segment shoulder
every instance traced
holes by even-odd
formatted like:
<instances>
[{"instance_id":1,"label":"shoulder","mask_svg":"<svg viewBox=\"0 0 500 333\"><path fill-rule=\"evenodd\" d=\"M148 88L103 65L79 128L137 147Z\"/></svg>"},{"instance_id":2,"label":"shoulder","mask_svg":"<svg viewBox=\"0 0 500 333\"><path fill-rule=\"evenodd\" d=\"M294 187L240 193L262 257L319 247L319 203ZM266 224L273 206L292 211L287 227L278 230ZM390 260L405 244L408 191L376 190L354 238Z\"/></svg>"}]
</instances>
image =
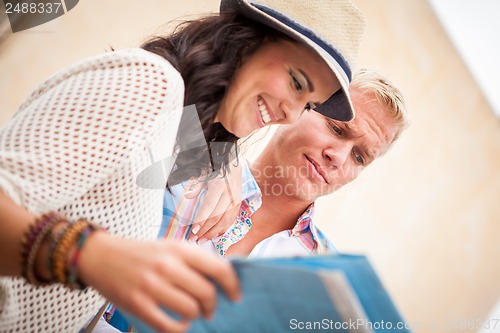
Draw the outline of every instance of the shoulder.
<instances>
[{"instance_id":1,"label":"shoulder","mask_svg":"<svg viewBox=\"0 0 500 333\"><path fill-rule=\"evenodd\" d=\"M61 70L39 85L26 100L24 105L31 103L40 96L53 89L64 87L71 87L71 91L85 91L91 93L105 92L105 90L112 90L116 93L122 90L129 95L140 95L145 98L153 96L163 99L170 97L182 98L184 91L184 83L180 74L167 60L155 54L139 48L130 48L121 50L108 52L87 58L71 65Z\"/></svg>"},{"instance_id":2,"label":"shoulder","mask_svg":"<svg viewBox=\"0 0 500 333\"><path fill-rule=\"evenodd\" d=\"M70 71L78 72L80 70L98 70L123 71L131 71L143 73L151 77L161 77L173 81L178 81L182 83L182 78L179 72L165 59L155 54L140 48L130 48L121 50L112 51L89 58L80 63L75 64L74 68L69 68Z\"/></svg>"},{"instance_id":3,"label":"shoulder","mask_svg":"<svg viewBox=\"0 0 500 333\"><path fill-rule=\"evenodd\" d=\"M130 48L120 50L112 51L87 58L68 67L61 73L77 73L82 71L97 70L125 71L130 70L145 72L150 72L150 74L167 75L173 79L178 79L182 81L180 74L167 60L155 54L140 48Z\"/></svg>"}]
</instances>

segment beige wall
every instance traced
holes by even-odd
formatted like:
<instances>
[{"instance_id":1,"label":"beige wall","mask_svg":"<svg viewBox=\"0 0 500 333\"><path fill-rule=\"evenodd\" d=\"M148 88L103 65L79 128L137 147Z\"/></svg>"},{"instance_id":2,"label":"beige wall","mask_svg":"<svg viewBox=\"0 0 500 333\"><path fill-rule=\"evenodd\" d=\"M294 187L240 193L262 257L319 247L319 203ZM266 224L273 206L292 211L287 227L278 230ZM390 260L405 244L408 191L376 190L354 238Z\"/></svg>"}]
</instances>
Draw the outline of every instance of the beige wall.
<instances>
[{"instance_id":1,"label":"beige wall","mask_svg":"<svg viewBox=\"0 0 500 333\"><path fill-rule=\"evenodd\" d=\"M430 6L424 1L360 1L355 1L368 17L368 28L361 51L360 63L379 70L391 78L405 94L412 119L412 126L388 154L377 162L355 183L322 202L321 222L328 226L328 233L342 250L367 252L405 315L411 321L440 321L442 325L453 319L479 319L484 317L500 296L500 120L494 116L481 93L432 13ZM427 332L433 331L428 328L416 331Z\"/></svg>"},{"instance_id":2,"label":"beige wall","mask_svg":"<svg viewBox=\"0 0 500 333\"><path fill-rule=\"evenodd\" d=\"M453 319L482 319L500 296L500 125L435 18L428 4L421 0L354 0L368 17L368 28L361 50L360 64L377 69L391 78L405 94L412 118L412 126L388 154L365 171L358 180L318 204L318 216L322 227L342 251L368 254L407 321L430 325L436 321L442 326L437 330L427 327L416 328L416 332L444 332L444 324ZM146 36L168 20L182 15L217 10L217 0L186 1L146 0L82 0L73 10L62 17L37 28L10 36L0 47L0 123L4 123L36 84L58 69L84 57L104 51L111 45L118 48L137 45ZM451 329L447 332L472 332L476 330Z\"/></svg>"}]
</instances>

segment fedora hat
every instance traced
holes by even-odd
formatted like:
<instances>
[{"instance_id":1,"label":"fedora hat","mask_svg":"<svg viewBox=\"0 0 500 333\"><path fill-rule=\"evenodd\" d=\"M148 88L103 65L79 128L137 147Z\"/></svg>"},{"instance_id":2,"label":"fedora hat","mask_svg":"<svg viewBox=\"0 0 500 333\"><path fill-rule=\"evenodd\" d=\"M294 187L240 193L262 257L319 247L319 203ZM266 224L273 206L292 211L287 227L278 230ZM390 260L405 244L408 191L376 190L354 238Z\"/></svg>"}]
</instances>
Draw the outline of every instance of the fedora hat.
<instances>
[{"instance_id":1,"label":"fedora hat","mask_svg":"<svg viewBox=\"0 0 500 333\"><path fill-rule=\"evenodd\" d=\"M314 110L333 119L344 121L351 121L354 117L354 112L348 91L348 87L352 77L352 68L355 63L361 39L366 23L364 16L349 0L260 0L256 1L248 0L221 0L220 12L233 11L273 28L308 46L318 54L327 64L340 83L341 89L335 93L326 101Z\"/></svg>"}]
</instances>

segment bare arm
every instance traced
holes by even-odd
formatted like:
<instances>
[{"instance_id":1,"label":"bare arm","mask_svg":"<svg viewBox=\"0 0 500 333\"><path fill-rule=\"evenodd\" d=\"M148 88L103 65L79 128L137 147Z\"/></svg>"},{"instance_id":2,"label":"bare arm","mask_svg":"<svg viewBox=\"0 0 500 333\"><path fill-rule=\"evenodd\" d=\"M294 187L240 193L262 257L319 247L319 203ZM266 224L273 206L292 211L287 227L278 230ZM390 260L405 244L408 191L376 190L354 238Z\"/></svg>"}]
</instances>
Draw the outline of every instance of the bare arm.
<instances>
[{"instance_id":1,"label":"bare arm","mask_svg":"<svg viewBox=\"0 0 500 333\"><path fill-rule=\"evenodd\" d=\"M216 281L232 300L240 299L238 279L229 263L213 255L191 246L171 241L147 242L140 242L122 239L100 231L93 234L83 248L79 263L79 279L96 289L118 306L147 322L153 327L161 331L184 331L188 325L186 321L175 321L160 310L159 305L164 306L177 313L186 319L193 319L200 315L211 318L216 304L216 289L211 280ZM1 218L0 229L0 276L21 276L20 258L21 248L21 240L30 223L34 222L35 216L16 204L0 191L0 214ZM48 245L46 241L40 250L36 260L36 275L49 280L50 274L47 269Z\"/></svg>"},{"instance_id":2,"label":"bare arm","mask_svg":"<svg viewBox=\"0 0 500 333\"><path fill-rule=\"evenodd\" d=\"M35 220L35 216L16 204L0 190L0 276L20 276L21 274L20 256L21 250L21 240L24 233L30 224Z\"/></svg>"},{"instance_id":3,"label":"bare arm","mask_svg":"<svg viewBox=\"0 0 500 333\"><path fill-rule=\"evenodd\" d=\"M50 79L29 97L13 118L0 132L0 167L16 186L23 201L22 208L4 195L0 195L0 276L21 276L20 255L22 237L37 215L47 211L56 210L74 218L87 218L108 229L110 233L98 231L91 234L81 249L77 267L80 280L94 288L117 305L144 320L159 331L183 331L187 324L175 321L160 310L161 305L189 320L201 314L209 317L215 306L216 298L214 281L222 286L231 299L236 299L239 291L237 278L229 263L199 249L170 241L141 242L121 238L117 235L147 239L152 233L148 223L156 223L154 209L161 210L161 203L154 192L149 192L136 186L135 175L146 163L147 147L158 153L171 153L174 143L176 125L180 117L177 107L182 105L183 87L179 74L158 57L146 55L144 51L124 50L99 56L99 62L91 59L75 65ZM35 258L35 274L48 281L51 275L46 266L49 255L48 244L43 243ZM86 295L74 293L67 302L76 310L76 302L87 302ZM146 98L140 87L153 84L157 85ZM128 77L140 83L130 88ZM66 261L70 260L72 248L66 254ZM52 300L41 298L50 306Z\"/></svg>"}]
</instances>

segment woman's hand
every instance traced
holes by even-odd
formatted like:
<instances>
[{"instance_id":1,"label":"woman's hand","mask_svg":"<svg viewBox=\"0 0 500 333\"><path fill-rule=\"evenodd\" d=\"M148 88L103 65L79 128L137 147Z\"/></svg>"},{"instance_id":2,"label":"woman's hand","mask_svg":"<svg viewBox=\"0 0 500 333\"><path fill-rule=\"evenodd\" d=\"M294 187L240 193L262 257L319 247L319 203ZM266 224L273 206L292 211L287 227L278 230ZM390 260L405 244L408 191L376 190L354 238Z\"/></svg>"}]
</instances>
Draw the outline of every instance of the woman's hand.
<instances>
[{"instance_id":1,"label":"woman's hand","mask_svg":"<svg viewBox=\"0 0 500 333\"><path fill-rule=\"evenodd\" d=\"M158 331L183 332L189 327L188 321L202 315L206 318L211 318L216 306L216 287L211 280L219 284L231 300L240 300L240 292L238 278L230 263L212 254L188 244L167 240L152 242L140 242L123 239L98 231L90 237L82 250L78 266L79 278L85 283L93 287L117 306L139 318ZM175 320L162 311L160 305L180 315L183 320Z\"/></svg>"},{"instance_id":2,"label":"woman's hand","mask_svg":"<svg viewBox=\"0 0 500 333\"><path fill-rule=\"evenodd\" d=\"M198 211L193 221L192 233L188 236L188 240L196 241L200 244L206 241L222 234L234 223L240 208L241 203L242 175L242 166L241 163L236 166L231 166L230 172L223 177L212 179L206 182L192 183L185 197L188 199L192 199L196 198L205 186L207 190L202 206Z\"/></svg>"}]
</instances>

